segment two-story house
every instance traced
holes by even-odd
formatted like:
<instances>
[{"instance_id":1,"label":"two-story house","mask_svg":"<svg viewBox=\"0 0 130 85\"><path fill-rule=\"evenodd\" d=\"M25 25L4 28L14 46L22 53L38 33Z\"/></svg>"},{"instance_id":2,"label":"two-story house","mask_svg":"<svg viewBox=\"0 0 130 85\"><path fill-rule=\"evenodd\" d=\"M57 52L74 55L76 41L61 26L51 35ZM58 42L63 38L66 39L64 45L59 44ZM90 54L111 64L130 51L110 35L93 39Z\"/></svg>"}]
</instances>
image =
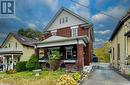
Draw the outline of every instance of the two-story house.
<instances>
[{"instance_id":1,"label":"two-story house","mask_svg":"<svg viewBox=\"0 0 130 85\"><path fill-rule=\"evenodd\" d=\"M61 54L62 52L62 61L61 65L64 64L66 68L73 68L82 69L84 65L88 65L91 63L91 59L93 48L94 35L93 30L92 24L89 21L73 12L70 10L66 8L61 8L56 14L53 18L48 24L45 28L44 31L45 32L43 38L44 40L35 43L35 47L37 50L36 52L40 59L39 61L44 67L46 64L48 63L46 63L50 56L49 55L51 54L51 50L55 50L60 51ZM43 51L45 52L40 52L39 49L45 50ZM42 53L42 57L41 55Z\"/></svg>"},{"instance_id":2,"label":"two-story house","mask_svg":"<svg viewBox=\"0 0 130 85\"><path fill-rule=\"evenodd\" d=\"M111 63L113 67L118 69L122 72L127 74L130 73L130 12L128 12L119 22L116 27L116 28L113 33L110 39L111 45L111 52L110 57Z\"/></svg>"},{"instance_id":3,"label":"two-story house","mask_svg":"<svg viewBox=\"0 0 130 85\"><path fill-rule=\"evenodd\" d=\"M4 71L5 70L14 69L14 67L16 63L16 62L21 61L28 61L30 59L31 55L35 53L34 51L34 47L33 42L37 42L36 41L31 39L15 33L9 33L8 35L2 44L0 50L0 55L2 59L2 63L6 66L3 66Z\"/></svg>"}]
</instances>

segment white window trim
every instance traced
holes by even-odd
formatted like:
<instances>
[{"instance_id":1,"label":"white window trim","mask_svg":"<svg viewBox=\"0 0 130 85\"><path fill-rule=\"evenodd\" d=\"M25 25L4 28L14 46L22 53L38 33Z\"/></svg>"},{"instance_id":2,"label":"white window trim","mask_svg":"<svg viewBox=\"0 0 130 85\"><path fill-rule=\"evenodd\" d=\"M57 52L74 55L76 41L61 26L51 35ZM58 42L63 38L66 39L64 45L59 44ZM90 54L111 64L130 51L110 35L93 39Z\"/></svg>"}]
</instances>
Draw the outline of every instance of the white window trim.
<instances>
[{"instance_id":1,"label":"white window trim","mask_svg":"<svg viewBox=\"0 0 130 85\"><path fill-rule=\"evenodd\" d=\"M71 49L71 57L72 55L72 48L74 47L66 47L66 59L68 59L67 56L67 50L70 49Z\"/></svg>"},{"instance_id":2,"label":"white window trim","mask_svg":"<svg viewBox=\"0 0 130 85\"><path fill-rule=\"evenodd\" d=\"M78 26L73 26L72 28L71 26L71 31L72 35L70 36L74 37L78 36ZM76 29L76 35L74 35L73 29Z\"/></svg>"}]
</instances>

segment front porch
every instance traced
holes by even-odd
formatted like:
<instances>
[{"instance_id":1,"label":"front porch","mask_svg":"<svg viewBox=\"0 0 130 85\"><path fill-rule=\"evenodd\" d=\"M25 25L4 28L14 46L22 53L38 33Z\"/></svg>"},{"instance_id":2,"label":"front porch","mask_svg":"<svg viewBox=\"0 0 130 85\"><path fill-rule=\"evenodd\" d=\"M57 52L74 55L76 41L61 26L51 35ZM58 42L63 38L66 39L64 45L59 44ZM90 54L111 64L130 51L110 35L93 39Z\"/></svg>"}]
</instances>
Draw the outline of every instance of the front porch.
<instances>
[{"instance_id":1,"label":"front porch","mask_svg":"<svg viewBox=\"0 0 130 85\"><path fill-rule=\"evenodd\" d=\"M37 43L36 46L36 53L39 57L39 62L45 66L42 67L46 66L51 54L51 50L55 50L60 52L62 54L61 59L61 66L65 67L66 68L76 68L78 70L82 69L85 64L85 62L88 62L87 57L87 49L86 45L88 41L86 36L82 36L81 38L81 36L76 38L70 38L53 36L49 38L51 38L51 39L47 39L40 43ZM52 38L53 37L53 40ZM57 38L54 38L55 37Z\"/></svg>"},{"instance_id":2,"label":"front porch","mask_svg":"<svg viewBox=\"0 0 130 85\"><path fill-rule=\"evenodd\" d=\"M3 69L2 70L4 71L12 69L15 69L16 63L16 62L20 61L20 58L22 54L23 54L21 49L15 49L15 50L11 48L1 48L0 51L0 55L2 59L2 63Z\"/></svg>"}]
</instances>

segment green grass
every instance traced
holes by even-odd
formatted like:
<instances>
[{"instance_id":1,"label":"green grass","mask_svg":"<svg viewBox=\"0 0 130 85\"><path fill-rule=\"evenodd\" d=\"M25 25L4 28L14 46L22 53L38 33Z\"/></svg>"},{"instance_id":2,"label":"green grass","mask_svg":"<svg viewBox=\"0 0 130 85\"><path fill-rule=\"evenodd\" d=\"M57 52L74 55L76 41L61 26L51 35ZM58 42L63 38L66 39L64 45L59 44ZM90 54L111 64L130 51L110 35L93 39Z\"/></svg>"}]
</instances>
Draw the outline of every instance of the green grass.
<instances>
[{"instance_id":1,"label":"green grass","mask_svg":"<svg viewBox=\"0 0 130 85\"><path fill-rule=\"evenodd\" d=\"M3 72L0 73L0 85L2 83L6 83L10 85L13 85L11 84L16 85L42 85L40 84L45 85L54 85L54 84L59 77L64 74L66 73L63 71L42 71L40 75L41 76L36 77L34 73L32 72L24 71L26 72L18 72L14 74L7 74Z\"/></svg>"}]
</instances>

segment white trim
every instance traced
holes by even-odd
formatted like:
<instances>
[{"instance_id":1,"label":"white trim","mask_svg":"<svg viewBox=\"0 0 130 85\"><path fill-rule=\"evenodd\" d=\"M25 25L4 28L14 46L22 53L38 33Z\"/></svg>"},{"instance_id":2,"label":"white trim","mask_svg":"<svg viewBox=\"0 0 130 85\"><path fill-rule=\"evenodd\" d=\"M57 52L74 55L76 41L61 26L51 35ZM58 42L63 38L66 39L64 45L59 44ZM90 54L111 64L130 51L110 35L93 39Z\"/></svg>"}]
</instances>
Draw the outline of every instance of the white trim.
<instances>
[{"instance_id":1,"label":"white trim","mask_svg":"<svg viewBox=\"0 0 130 85\"><path fill-rule=\"evenodd\" d=\"M69 49L70 52L71 50L71 58L73 56L72 53L72 47L68 47L68 49L66 46L66 59L68 59L67 53Z\"/></svg>"},{"instance_id":2,"label":"white trim","mask_svg":"<svg viewBox=\"0 0 130 85\"><path fill-rule=\"evenodd\" d=\"M39 62L47 62L47 60L39 60Z\"/></svg>"},{"instance_id":3,"label":"white trim","mask_svg":"<svg viewBox=\"0 0 130 85\"><path fill-rule=\"evenodd\" d=\"M64 63L76 63L76 60L64 60Z\"/></svg>"},{"instance_id":4,"label":"white trim","mask_svg":"<svg viewBox=\"0 0 130 85\"><path fill-rule=\"evenodd\" d=\"M80 26L72 26L71 29L78 28Z\"/></svg>"},{"instance_id":5,"label":"white trim","mask_svg":"<svg viewBox=\"0 0 130 85\"><path fill-rule=\"evenodd\" d=\"M56 30L52 30L51 33L56 32L58 31Z\"/></svg>"},{"instance_id":6,"label":"white trim","mask_svg":"<svg viewBox=\"0 0 130 85\"><path fill-rule=\"evenodd\" d=\"M14 61L14 55L12 53L11 57L11 61L12 61L11 65L11 69L13 69Z\"/></svg>"},{"instance_id":7,"label":"white trim","mask_svg":"<svg viewBox=\"0 0 130 85\"><path fill-rule=\"evenodd\" d=\"M71 36L73 37L77 37L78 35L78 26L74 26L72 27L71 28ZM74 34L74 32L75 32L75 33Z\"/></svg>"}]
</instances>

